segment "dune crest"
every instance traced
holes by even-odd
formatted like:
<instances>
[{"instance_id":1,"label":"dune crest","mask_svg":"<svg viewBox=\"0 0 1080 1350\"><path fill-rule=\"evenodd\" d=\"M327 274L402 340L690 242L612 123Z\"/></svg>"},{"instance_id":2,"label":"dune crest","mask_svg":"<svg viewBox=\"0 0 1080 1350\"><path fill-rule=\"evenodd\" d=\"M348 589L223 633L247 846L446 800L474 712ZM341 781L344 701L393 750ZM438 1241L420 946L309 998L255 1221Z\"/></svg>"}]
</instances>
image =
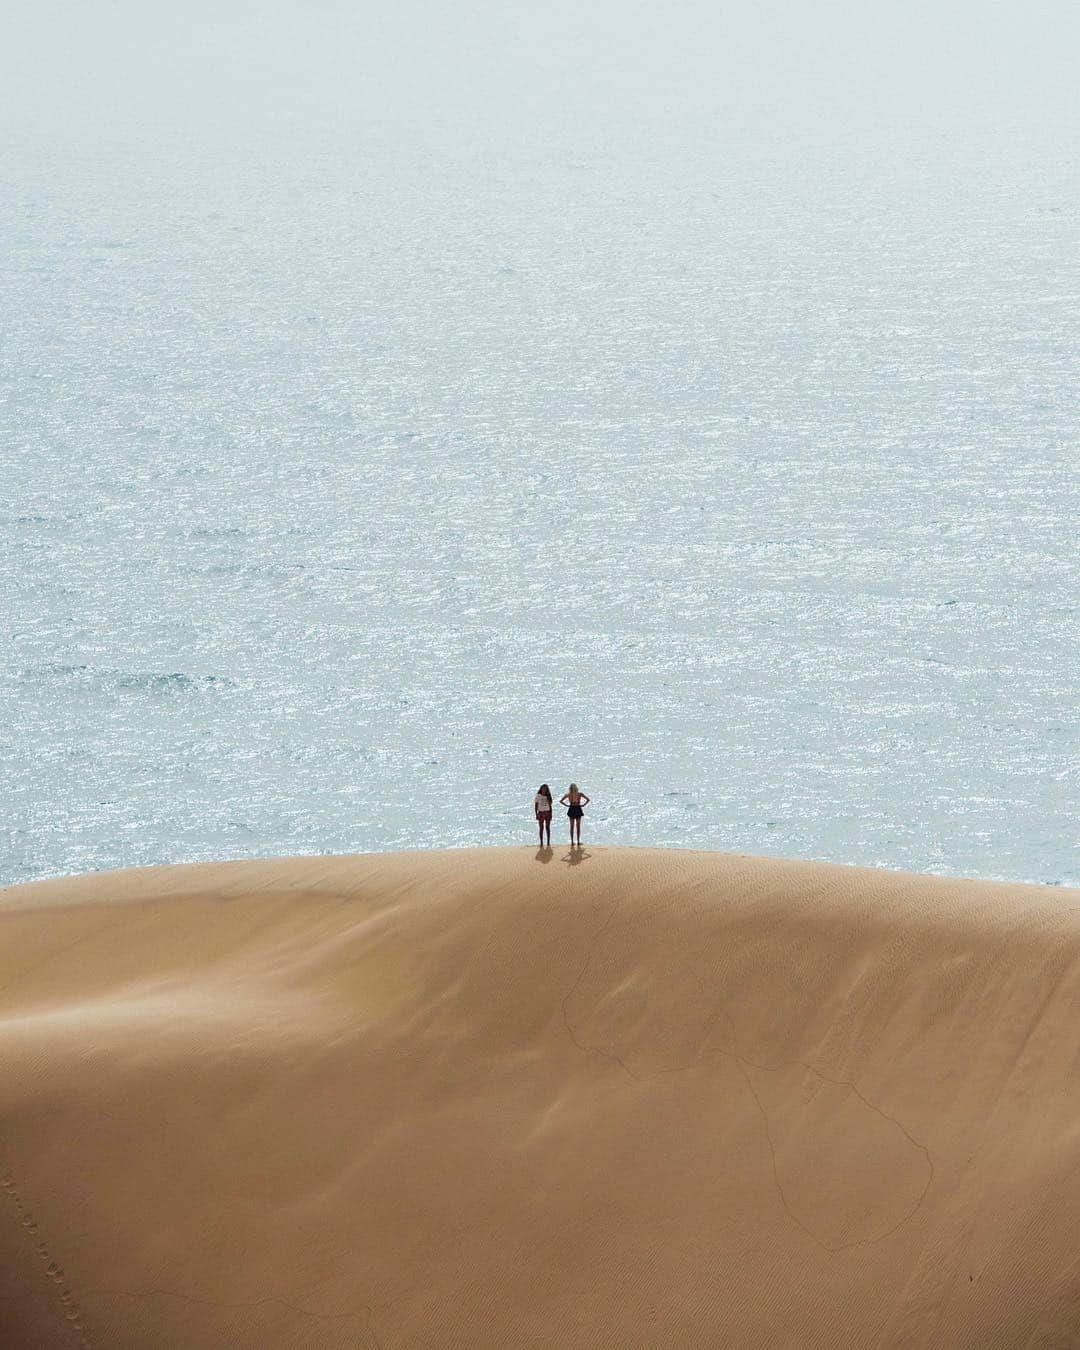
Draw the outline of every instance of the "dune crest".
<instances>
[{"instance_id":1,"label":"dune crest","mask_svg":"<svg viewBox=\"0 0 1080 1350\"><path fill-rule=\"evenodd\" d=\"M520 848L260 861L134 870L7 888L0 904L0 1345L91 1350L467 1347L1044 1347L1080 1344L1080 1077L1080 891L946 879L722 854L586 847L580 855Z\"/></svg>"}]
</instances>

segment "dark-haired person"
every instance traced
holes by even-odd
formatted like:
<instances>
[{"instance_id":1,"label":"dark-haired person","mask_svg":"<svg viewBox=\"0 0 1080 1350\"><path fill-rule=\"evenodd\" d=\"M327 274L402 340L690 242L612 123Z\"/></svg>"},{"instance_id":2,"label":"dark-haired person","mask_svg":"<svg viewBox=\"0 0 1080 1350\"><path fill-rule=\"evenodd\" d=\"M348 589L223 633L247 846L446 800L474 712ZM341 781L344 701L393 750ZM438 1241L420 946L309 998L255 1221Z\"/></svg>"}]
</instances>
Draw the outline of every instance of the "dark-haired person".
<instances>
[{"instance_id":1,"label":"dark-haired person","mask_svg":"<svg viewBox=\"0 0 1080 1350\"><path fill-rule=\"evenodd\" d=\"M550 848L550 834L553 805L551 790L545 782L539 788L534 799L534 813L538 822L540 848L544 847L546 831L547 845Z\"/></svg>"},{"instance_id":2,"label":"dark-haired person","mask_svg":"<svg viewBox=\"0 0 1080 1350\"><path fill-rule=\"evenodd\" d=\"M575 842L575 833L577 845L581 845L581 822L584 806L588 804L591 798L581 792L576 784L571 783L567 792L560 800L560 804L569 806L567 813L569 820L571 848Z\"/></svg>"}]
</instances>

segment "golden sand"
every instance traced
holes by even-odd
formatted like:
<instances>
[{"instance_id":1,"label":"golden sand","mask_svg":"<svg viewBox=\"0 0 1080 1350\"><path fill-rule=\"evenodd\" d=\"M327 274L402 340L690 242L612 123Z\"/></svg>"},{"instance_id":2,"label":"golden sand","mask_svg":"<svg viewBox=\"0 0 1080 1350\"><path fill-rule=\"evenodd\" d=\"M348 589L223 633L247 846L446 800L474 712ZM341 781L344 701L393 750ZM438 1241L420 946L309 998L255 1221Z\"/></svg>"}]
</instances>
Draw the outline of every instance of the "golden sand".
<instances>
[{"instance_id":1,"label":"golden sand","mask_svg":"<svg viewBox=\"0 0 1080 1350\"><path fill-rule=\"evenodd\" d=\"M510 848L153 868L11 887L0 893L0 1321L2 1350L200 1350L204 1347L512 1350L763 1347L1064 1347L1080 1345L1080 892L688 851L586 848L579 852Z\"/></svg>"}]
</instances>

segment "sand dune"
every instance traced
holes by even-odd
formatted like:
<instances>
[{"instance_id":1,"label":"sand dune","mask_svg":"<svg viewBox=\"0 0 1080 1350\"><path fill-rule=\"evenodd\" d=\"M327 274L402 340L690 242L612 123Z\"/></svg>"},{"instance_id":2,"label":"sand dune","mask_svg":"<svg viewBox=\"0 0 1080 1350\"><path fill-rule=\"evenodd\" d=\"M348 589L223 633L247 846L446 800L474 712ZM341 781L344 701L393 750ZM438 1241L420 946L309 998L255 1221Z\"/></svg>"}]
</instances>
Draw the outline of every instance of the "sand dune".
<instances>
[{"instance_id":1,"label":"sand dune","mask_svg":"<svg viewBox=\"0 0 1080 1350\"><path fill-rule=\"evenodd\" d=\"M0 900L0 1339L4 1350L409 1347L1045 1347L1080 1344L1080 891L959 881L730 855L586 847L578 860L561 847L544 863L533 849L478 850L147 869L8 888Z\"/></svg>"}]
</instances>

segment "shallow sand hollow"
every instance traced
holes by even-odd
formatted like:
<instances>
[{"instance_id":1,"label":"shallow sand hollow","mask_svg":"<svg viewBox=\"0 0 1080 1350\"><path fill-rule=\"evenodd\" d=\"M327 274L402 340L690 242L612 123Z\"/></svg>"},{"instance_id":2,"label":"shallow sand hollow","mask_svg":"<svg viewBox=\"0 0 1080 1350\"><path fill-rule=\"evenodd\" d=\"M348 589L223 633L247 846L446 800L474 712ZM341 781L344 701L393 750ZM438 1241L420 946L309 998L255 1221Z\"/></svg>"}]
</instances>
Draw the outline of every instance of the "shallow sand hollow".
<instances>
[{"instance_id":1,"label":"shallow sand hollow","mask_svg":"<svg viewBox=\"0 0 1080 1350\"><path fill-rule=\"evenodd\" d=\"M835 866L678 851L586 847L577 859L562 845L544 862L533 848L301 859L137 870L7 888L0 897L0 1343L6 1350L338 1347L612 1347L1066 1347L1080 1344L1080 891L956 881Z\"/></svg>"}]
</instances>

